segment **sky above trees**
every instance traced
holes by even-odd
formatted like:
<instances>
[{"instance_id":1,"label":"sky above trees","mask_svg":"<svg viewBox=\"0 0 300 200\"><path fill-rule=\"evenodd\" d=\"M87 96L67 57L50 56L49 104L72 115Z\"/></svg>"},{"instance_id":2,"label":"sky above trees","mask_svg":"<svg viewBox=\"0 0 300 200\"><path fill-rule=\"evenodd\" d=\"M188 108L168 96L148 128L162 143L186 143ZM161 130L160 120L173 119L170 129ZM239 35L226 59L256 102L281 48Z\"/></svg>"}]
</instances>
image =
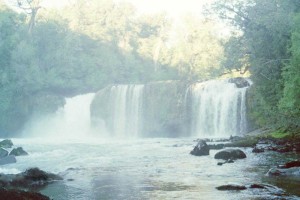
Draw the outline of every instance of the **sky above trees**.
<instances>
[{"instance_id":1,"label":"sky above trees","mask_svg":"<svg viewBox=\"0 0 300 200\"><path fill-rule=\"evenodd\" d=\"M171 0L150 0L152 1L146 0L113 0L116 2L128 2L132 4L137 8L137 12L140 13L151 14L159 12L165 12L169 14L171 16L175 18L181 17L183 15L187 13L191 13L195 15L202 15L203 11L203 7L205 4L209 4L215 2L215 0L175 0L177 1ZM76 0L43 0L41 4L45 7L57 7L55 8L61 7L67 4L74 2ZM6 0L4 1L8 1L10 0Z\"/></svg>"}]
</instances>

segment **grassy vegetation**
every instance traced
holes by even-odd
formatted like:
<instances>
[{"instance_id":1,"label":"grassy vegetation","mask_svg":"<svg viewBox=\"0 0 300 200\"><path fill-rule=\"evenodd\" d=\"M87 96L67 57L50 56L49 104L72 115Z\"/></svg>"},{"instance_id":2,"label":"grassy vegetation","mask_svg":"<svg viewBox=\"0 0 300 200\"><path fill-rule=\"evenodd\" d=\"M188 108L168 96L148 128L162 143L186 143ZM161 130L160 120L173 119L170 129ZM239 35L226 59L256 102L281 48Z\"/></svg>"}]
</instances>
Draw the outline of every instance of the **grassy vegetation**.
<instances>
[{"instance_id":1,"label":"grassy vegetation","mask_svg":"<svg viewBox=\"0 0 300 200\"><path fill-rule=\"evenodd\" d=\"M293 132L288 132L283 130L277 129L279 130L274 130L260 134L254 135L248 135L244 137L238 139L230 143L226 144L225 143L225 147L255 147L256 144L262 139L269 139L274 141L278 140L289 141L300 141L300 134L297 134Z\"/></svg>"}]
</instances>

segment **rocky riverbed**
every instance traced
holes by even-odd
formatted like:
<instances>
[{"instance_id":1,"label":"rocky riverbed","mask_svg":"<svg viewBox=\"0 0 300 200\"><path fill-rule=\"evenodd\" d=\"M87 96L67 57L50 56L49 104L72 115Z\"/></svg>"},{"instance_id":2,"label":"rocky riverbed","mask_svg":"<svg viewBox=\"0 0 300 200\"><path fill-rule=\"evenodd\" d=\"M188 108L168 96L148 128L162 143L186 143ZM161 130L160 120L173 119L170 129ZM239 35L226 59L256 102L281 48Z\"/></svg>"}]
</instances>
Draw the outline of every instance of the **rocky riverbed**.
<instances>
[{"instance_id":1,"label":"rocky riverbed","mask_svg":"<svg viewBox=\"0 0 300 200\"><path fill-rule=\"evenodd\" d=\"M251 149L251 154L260 157L266 158L266 162L270 158L278 164L272 166L265 174L265 176L260 179L267 182L265 183L250 183L245 185L237 184L227 184L216 187L216 189L223 191L225 190L229 191L236 190L234 191L257 189L268 191L273 198L280 199L300 199L298 189L300 185L300 137L297 135L288 135L282 138L276 138L269 134L261 134L253 136L252 134L240 137L231 137L228 139L203 139L197 140L197 144L191 153L192 155L201 156L209 155L209 150L220 150L214 155L215 159L221 159L226 161L216 163L221 166L224 164L234 163L234 160L239 159L246 159L246 154L240 149ZM284 190L276 186L279 186L285 188ZM258 166L262 164L263 166L263 162L258 164ZM267 184L272 183L276 185Z\"/></svg>"}]
</instances>

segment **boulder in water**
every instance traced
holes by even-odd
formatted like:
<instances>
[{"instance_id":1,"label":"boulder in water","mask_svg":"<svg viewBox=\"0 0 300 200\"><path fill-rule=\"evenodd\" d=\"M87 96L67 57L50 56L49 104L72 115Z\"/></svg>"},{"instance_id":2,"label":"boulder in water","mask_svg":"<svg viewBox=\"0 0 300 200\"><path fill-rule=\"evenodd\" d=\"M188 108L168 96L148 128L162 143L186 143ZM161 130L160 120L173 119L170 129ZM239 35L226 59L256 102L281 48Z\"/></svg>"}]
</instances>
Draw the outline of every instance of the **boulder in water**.
<instances>
[{"instance_id":1,"label":"boulder in water","mask_svg":"<svg viewBox=\"0 0 300 200\"><path fill-rule=\"evenodd\" d=\"M0 195L1 199L10 200L50 200L50 198L39 193L26 191L12 189L8 189L0 188Z\"/></svg>"},{"instance_id":2,"label":"boulder in water","mask_svg":"<svg viewBox=\"0 0 300 200\"><path fill-rule=\"evenodd\" d=\"M29 169L24 172L17 174L0 174L0 187L4 187L8 188L11 187L27 189L40 188L54 181L58 180L62 180L62 177L59 176L55 174L49 173L48 173L37 168L33 168Z\"/></svg>"},{"instance_id":3,"label":"boulder in water","mask_svg":"<svg viewBox=\"0 0 300 200\"><path fill-rule=\"evenodd\" d=\"M226 150L219 151L219 152L215 154L214 158L217 159L229 160L230 159L234 160L238 159L242 159L246 158L246 154L242 151L239 149L224 149Z\"/></svg>"},{"instance_id":4,"label":"boulder in water","mask_svg":"<svg viewBox=\"0 0 300 200\"><path fill-rule=\"evenodd\" d=\"M268 176L300 176L300 167L290 167L292 168L287 168L283 169L279 168L271 168L267 173Z\"/></svg>"},{"instance_id":5,"label":"boulder in water","mask_svg":"<svg viewBox=\"0 0 300 200\"><path fill-rule=\"evenodd\" d=\"M12 141L10 139L6 139L0 142L0 147L5 148L11 148L13 145Z\"/></svg>"},{"instance_id":6,"label":"boulder in water","mask_svg":"<svg viewBox=\"0 0 300 200\"><path fill-rule=\"evenodd\" d=\"M217 190L223 190L221 191L228 190L246 190L247 188L243 185L229 184L228 185L224 185L216 187Z\"/></svg>"},{"instance_id":7,"label":"boulder in water","mask_svg":"<svg viewBox=\"0 0 300 200\"><path fill-rule=\"evenodd\" d=\"M8 156L8 151L4 150L6 149L0 148L0 158L2 158Z\"/></svg>"},{"instance_id":8,"label":"boulder in water","mask_svg":"<svg viewBox=\"0 0 300 200\"><path fill-rule=\"evenodd\" d=\"M300 167L300 160L296 160L294 161L288 162L283 165L279 166L279 168L289 168L296 167Z\"/></svg>"},{"instance_id":9,"label":"boulder in water","mask_svg":"<svg viewBox=\"0 0 300 200\"><path fill-rule=\"evenodd\" d=\"M264 152L264 148L254 147L252 151L252 153L260 153Z\"/></svg>"},{"instance_id":10,"label":"boulder in water","mask_svg":"<svg viewBox=\"0 0 300 200\"><path fill-rule=\"evenodd\" d=\"M224 162L219 162L216 164L222 166L223 164L230 163L234 163L234 160L230 159L229 159Z\"/></svg>"},{"instance_id":11,"label":"boulder in water","mask_svg":"<svg viewBox=\"0 0 300 200\"><path fill-rule=\"evenodd\" d=\"M20 156L28 155L28 154L25 150L24 151L22 147L17 147L19 148L14 148L9 154L9 155Z\"/></svg>"},{"instance_id":12,"label":"boulder in water","mask_svg":"<svg viewBox=\"0 0 300 200\"><path fill-rule=\"evenodd\" d=\"M209 147L204 140L200 140L198 143L190 153L191 154L196 156L200 156L209 155Z\"/></svg>"},{"instance_id":13,"label":"boulder in water","mask_svg":"<svg viewBox=\"0 0 300 200\"><path fill-rule=\"evenodd\" d=\"M4 157L0 159L0 165L11 164L12 163L16 163L16 159L15 156L11 155Z\"/></svg>"}]
</instances>

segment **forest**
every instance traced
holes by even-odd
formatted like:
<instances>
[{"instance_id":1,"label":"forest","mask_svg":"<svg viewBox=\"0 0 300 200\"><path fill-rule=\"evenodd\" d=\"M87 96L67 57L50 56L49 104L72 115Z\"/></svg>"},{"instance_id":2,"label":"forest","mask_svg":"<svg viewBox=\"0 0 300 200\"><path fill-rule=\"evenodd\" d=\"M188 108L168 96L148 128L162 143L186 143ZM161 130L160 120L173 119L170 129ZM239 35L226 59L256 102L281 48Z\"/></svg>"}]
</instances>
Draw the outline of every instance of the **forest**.
<instances>
[{"instance_id":1,"label":"forest","mask_svg":"<svg viewBox=\"0 0 300 200\"><path fill-rule=\"evenodd\" d=\"M188 14L182 17L180 24L175 24L166 13L151 14L142 14L137 12L134 6L129 3L116 3L111 0L95 0L87 1L79 0L61 9L44 9L40 0L11 0L8 3L0 2L0 135L9 135L18 131L30 117L54 111L64 104L64 97L97 91L110 84L146 83L153 81L178 80L201 81L229 76L249 76L253 83L248 95L249 116L256 127L279 128L294 132L299 131L300 124L300 2L296 0L281 1L277 0L221 0L207 7L204 17L198 17ZM224 31L224 23L228 30Z\"/></svg>"}]
</instances>

